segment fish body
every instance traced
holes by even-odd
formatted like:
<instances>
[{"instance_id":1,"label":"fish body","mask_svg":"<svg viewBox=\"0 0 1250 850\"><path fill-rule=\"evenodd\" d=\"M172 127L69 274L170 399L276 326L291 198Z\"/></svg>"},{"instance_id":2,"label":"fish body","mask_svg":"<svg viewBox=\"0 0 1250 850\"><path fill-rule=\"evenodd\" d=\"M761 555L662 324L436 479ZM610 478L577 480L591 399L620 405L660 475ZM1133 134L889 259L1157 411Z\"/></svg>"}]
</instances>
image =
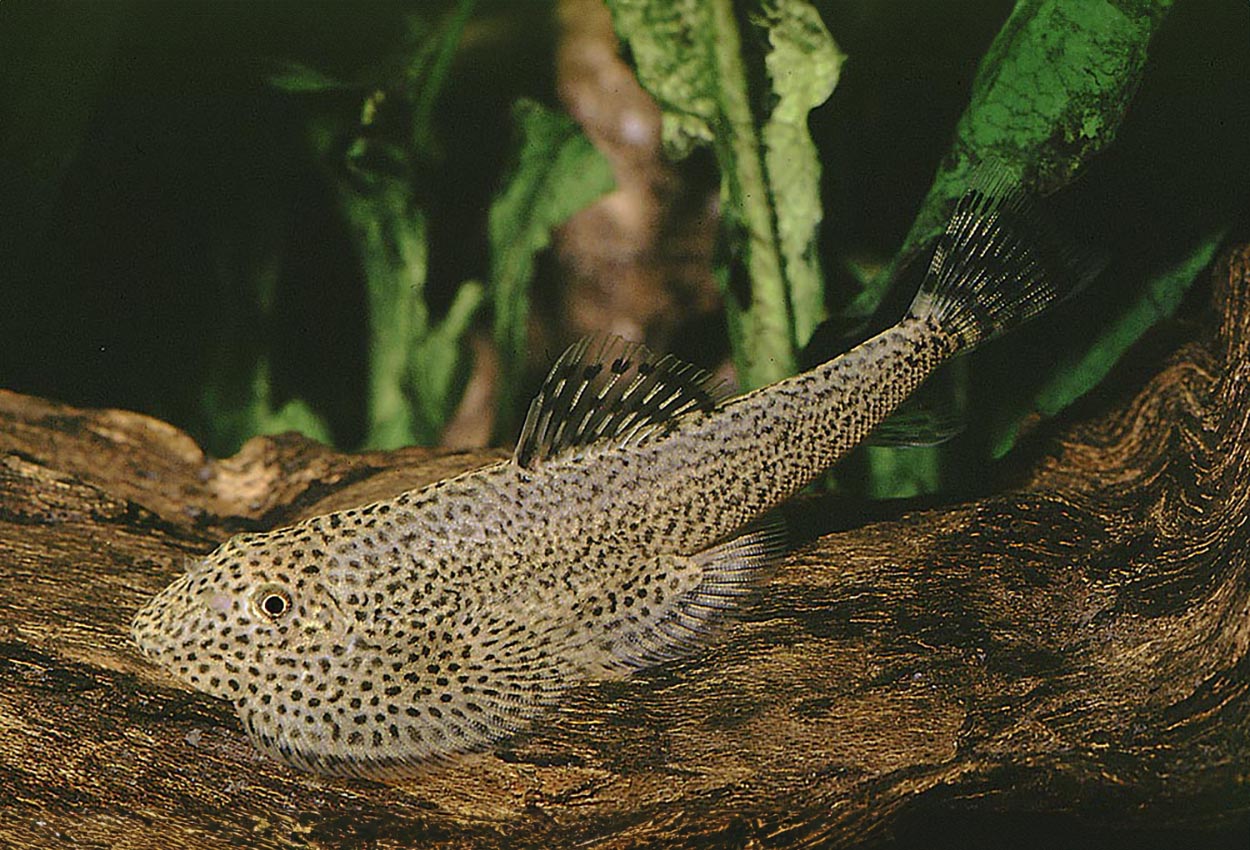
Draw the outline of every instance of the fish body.
<instances>
[{"instance_id":1,"label":"fish body","mask_svg":"<svg viewBox=\"0 0 1250 850\"><path fill-rule=\"evenodd\" d=\"M327 774L383 776L485 746L522 728L576 682L606 678L679 655L694 646L724 611L735 606L782 548L782 534L769 514L859 443L944 361L1031 316L1063 292L1017 226L1027 219L1017 194L978 189L961 200L911 312L895 326L817 368L735 398L727 398L705 372L616 338L597 338L575 345L557 361L532 407L513 458L387 500L315 518L271 532L236 536L195 565L137 613L132 633L144 652L196 688L232 701L256 746L295 767Z\"/></svg>"}]
</instances>

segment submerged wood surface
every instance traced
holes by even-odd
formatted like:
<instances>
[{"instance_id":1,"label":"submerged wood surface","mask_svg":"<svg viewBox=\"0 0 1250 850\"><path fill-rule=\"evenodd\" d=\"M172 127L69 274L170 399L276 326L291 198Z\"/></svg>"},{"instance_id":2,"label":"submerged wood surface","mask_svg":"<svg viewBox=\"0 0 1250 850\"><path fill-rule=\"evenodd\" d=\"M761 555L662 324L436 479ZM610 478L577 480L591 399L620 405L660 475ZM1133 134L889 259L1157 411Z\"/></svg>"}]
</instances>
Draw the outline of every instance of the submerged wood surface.
<instances>
[{"instance_id":1,"label":"submerged wood surface","mask_svg":"<svg viewBox=\"0 0 1250 850\"><path fill-rule=\"evenodd\" d=\"M233 458L214 462L174 427L132 413L83 411L11 393L0 398L0 846L251 847L795 846L890 842L934 847L1006 841L1013 824L1046 831L1068 826L1151 845L1194 829L1226 838L1250 829L1250 534L1250 250L1247 246L1217 270L1209 330L1171 355L1127 403L1068 430L1011 493L818 538L795 552L706 653L617 682L579 689L529 734L430 774L389 785L301 776L254 753L227 704L189 691L141 659L126 634L133 611L195 557L237 531L263 528L407 489L477 465L495 456L408 451L351 456L293 437L255 439Z\"/></svg>"}]
</instances>

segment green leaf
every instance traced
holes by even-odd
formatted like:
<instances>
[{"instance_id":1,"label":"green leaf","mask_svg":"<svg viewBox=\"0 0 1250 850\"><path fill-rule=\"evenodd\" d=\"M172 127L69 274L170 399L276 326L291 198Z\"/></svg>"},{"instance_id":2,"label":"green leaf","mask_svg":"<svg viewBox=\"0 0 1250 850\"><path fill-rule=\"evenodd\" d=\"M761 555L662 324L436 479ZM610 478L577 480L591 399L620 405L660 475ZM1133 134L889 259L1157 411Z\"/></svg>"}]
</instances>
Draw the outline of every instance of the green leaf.
<instances>
[{"instance_id":1,"label":"green leaf","mask_svg":"<svg viewBox=\"0 0 1250 850\"><path fill-rule=\"evenodd\" d=\"M872 499L887 499L910 498L938 491L941 484L941 446L923 446L902 448L867 446L864 450L868 475L865 496Z\"/></svg>"},{"instance_id":2,"label":"green leaf","mask_svg":"<svg viewBox=\"0 0 1250 850\"><path fill-rule=\"evenodd\" d=\"M663 108L663 139L670 156L681 157L699 145L712 145L722 173L722 215L731 250L739 257L750 285L745 295L730 287L731 269L721 266L717 275L726 294L727 318L740 382L745 388L767 384L795 372L797 352L823 317L823 281L817 257L816 234L821 218L819 160L806 126L808 112L826 100L836 84L842 57L815 9L805 0L761 0L742 22L732 0L670 2L666 0L608 0L619 36L630 43L638 78ZM762 81L763 91L752 90L752 81ZM764 45L761 50L744 49L744 45Z\"/></svg>"},{"instance_id":3,"label":"green leaf","mask_svg":"<svg viewBox=\"0 0 1250 850\"><path fill-rule=\"evenodd\" d=\"M662 140L669 158L680 160L696 148L713 144L716 135L713 129L719 122L721 112L717 96L716 36L712 11L714 3L698 0L608 0L617 34L629 44L638 81L655 99L662 109Z\"/></svg>"},{"instance_id":4,"label":"green leaf","mask_svg":"<svg viewBox=\"0 0 1250 850\"><path fill-rule=\"evenodd\" d=\"M410 365L409 383L415 390L413 410L416 431L422 442L433 443L453 415L462 395L470 364L465 354L464 340L480 307L485 301L485 288L479 281L465 281L459 288L445 317L414 345Z\"/></svg>"},{"instance_id":5,"label":"green leaf","mask_svg":"<svg viewBox=\"0 0 1250 850\"><path fill-rule=\"evenodd\" d=\"M225 381L215 381L206 385L201 398L205 409L212 411L217 425L216 439L224 447L233 452L240 443L258 434L273 434L295 431L326 444L332 444L330 428L324 419L318 415L301 399L291 399L275 412L273 404L273 393L268 356L262 355L251 361L248 385L237 392Z\"/></svg>"},{"instance_id":6,"label":"green leaf","mask_svg":"<svg viewBox=\"0 0 1250 850\"><path fill-rule=\"evenodd\" d=\"M426 300L427 253L426 216L414 203L406 181L375 175L371 192L363 195L345 189L345 208L354 233L366 279L370 326L368 431L366 446L387 449L410 444L435 445L458 402L464 385L457 379L467 373L465 338L485 295L481 284L469 281L460 287L444 319L433 323Z\"/></svg>"},{"instance_id":7,"label":"green leaf","mask_svg":"<svg viewBox=\"0 0 1250 850\"><path fill-rule=\"evenodd\" d=\"M246 223L219 234L208 264L212 269L217 294L231 306L225 319L215 323L208 359L208 377L200 393L200 409L213 427L205 439L208 450L223 455L235 452L241 444L257 434L297 429L324 442L330 437L329 427L302 402L289 403L276 412L270 363L282 354L275 347L273 331L277 298L286 258L282 236L287 220L268 196L258 195L252 199L251 213Z\"/></svg>"},{"instance_id":8,"label":"green leaf","mask_svg":"<svg viewBox=\"0 0 1250 850\"><path fill-rule=\"evenodd\" d=\"M368 314L368 400L365 447L384 449L415 443L438 443L445 424L455 410L469 364L464 339L484 298L481 283L467 283L457 292L448 315L438 322L431 316L426 291L428 270L427 215L415 198L419 169L438 160L434 117L457 49L477 0L455 0L437 25L431 25L420 11L406 15L402 55L380 57L361 76L370 82L353 87L362 92L358 113L348 123L340 110L310 113L307 128L310 145L325 161L327 177L336 190L365 280ZM270 83L288 91L315 91L350 87L304 66L289 63Z\"/></svg>"},{"instance_id":9,"label":"green leaf","mask_svg":"<svg viewBox=\"0 0 1250 850\"><path fill-rule=\"evenodd\" d=\"M426 280L428 265L425 214L415 204L407 181L375 174L367 195L344 188L344 206L354 234L366 280L370 325L368 430L365 444L372 448L391 448L415 443L427 445L437 443L464 387L455 379L467 373L465 337L484 298L483 287L474 281L462 284L445 318L433 323L426 300Z\"/></svg>"},{"instance_id":10,"label":"green leaf","mask_svg":"<svg viewBox=\"0 0 1250 850\"><path fill-rule=\"evenodd\" d=\"M1002 457L1013 447L1024 425L1039 418L1053 417L1100 383L1125 353L1151 327L1161 320L1172 316L1186 293L1201 271L1209 265L1227 230L1222 228L1201 239L1178 261L1150 278L1141 294L1109 322L1100 336L1077 350L1069 351L1059 360L1048 379L1025 404L1013 409L995 425L990 442L993 458Z\"/></svg>"},{"instance_id":11,"label":"green leaf","mask_svg":"<svg viewBox=\"0 0 1250 850\"><path fill-rule=\"evenodd\" d=\"M1097 0L1076 4L1063 0L1020 0L980 64L969 106L958 124L947 167L940 172L909 241L924 232L934 234L942 227L947 203L953 203L966 187L973 167L991 157L1017 166L1042 189L1054 189L1066 184L1084 163L1112 142L1141 79L1150 40L1169 12L1172 0Z\"/></svg>"},{"instance_id":12,"label":"green leaf","mask_svg":"<svg viewBox=\"0 0 1250 850\"><path fill-rule=\"evenodd\" d=\"M1089 159L1111 144L1140 82L1150 41L1172 7L1172 0L1091 0L1077 4L1066 0L1019 0L979 65L968 107L958 123L952 145L897 258L905 258L942 232L950 210L966 189L977 165L995 159L1027 183L1046 193L1064 186ZM869 301L878 304L898 266L898 260L877 277Z\"/></svg>"},{"instance_id":13,"label":"green leaf","mask_svg":"<svg viewBox=\"0 0 1250 850\"><path fill-rule=\"evenodd\" d=\"M366 285L369 321L369 404L365 445L370 448L387 449L418 442L418 433L409 401L408 382L413 344L425 334L429 319L424 297L427 268L426 224L423 212L414 204L406 181L376 174L367 192L358 191L346 184L340 186L342 205L358 251Z\"/></svg>"},{"instance_id":14,"label":"green leaf","mask_svg":"<svg viewBox=\"0 0 1250 850\"><path fill-rule=\"evenodd\" d=\"M571 216L615 187L610 164L594 147L570 117L524 99L513 108L520 141L517 162L489 211L488 230L491 252L490 292L494 307L494 333L503 364L500 399L500 429L510 429L515 400L514 391L522 377L529 308L529 287L536 255L549 244L553 230Z\"/></svg>"},{"instance_id":15,"label":"green leaf","mask_svg":"<svg viewBox=\"0 0 1250 850\"><path fill-rule=\"evenodd\" d=\"M980 63L968 106L958 124L952 146L896 259L855 302L862 312L876 308L901 264L942 232L948 213L967 187L975 168L992 159L1042 193L1063 187L1090 158L1111 144L1141 79L1150 41L1172 5L1170 0L1092 0L1078 4L1062 0L1020 0ZM1082 354L1056 366L1046 390L1011 416L991 437L995 457L1008 451L1025 416L1061 409L1100 380L1123 352L1159 316L1146 310L1130 310L1123 325ZM910 450L879 449L875 454L896 453L898 465L917 464L914 476L893 467L869 487L877 495L907 495L939 489L932 460ZM904 482L899 492L891 492L890 481Z\"/></svg>"},{"instance_id":16,"label":"green leaf","mask_svg":"<svg viewBox=\"0 0 1250 850\"><path fill-rule=\"evenodd\" d=\"M294 431L327 445L333 445L329 427L326 422L301 399L291 399L275 412L267 410L260 411L252 431L257 434L275 434Z\"/></svg>"},{"instance_id":17,"label":"green leaf","mask_svg":"<svg viewBox=\"0 0 1250 850\"><path fill-rule=\"evenodd\" d=\"M789 300L795 346L802 348L824 316L824 287L817 249L818 230L822 219L820 157L806 125L809 112L826 101L836 85L843 58L814 8L806 2L784 1L765 4L763 16L757 25L765 27L771 48L764 60L775 103L763 127L765 164Z\"/></svg>"},{"instance_id":18,"label":"green leaf","mask_svg":"<svg viewBox=\"0 0 1250 850\"><path fill-rule=\"evenodd\" d=\"M423 40L414 52L407 69L407 95L413 104L411 127L413 148L431 161L441 158L436 140L434 115L454 58L466 27L478 0L459 0L449 11L436 34Z\"/></svg>"}]
</instances>

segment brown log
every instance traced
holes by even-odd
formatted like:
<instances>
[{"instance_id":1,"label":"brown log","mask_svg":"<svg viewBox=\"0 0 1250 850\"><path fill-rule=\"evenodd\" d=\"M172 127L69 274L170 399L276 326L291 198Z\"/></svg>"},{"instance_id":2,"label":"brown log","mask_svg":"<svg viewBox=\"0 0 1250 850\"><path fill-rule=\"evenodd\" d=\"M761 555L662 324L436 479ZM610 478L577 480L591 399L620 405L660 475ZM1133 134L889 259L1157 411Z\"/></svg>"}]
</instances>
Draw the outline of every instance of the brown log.
<instances>
[{"instance_id":1,"label":"brown log","mask_svg":"<svg viewBox=\"0 0 1250 850\"><path fill-rule=\"evenodd\" d=\"M0 846L252 847L779 846L834 846L891 840L928 847L1006 842L1006 828L1078 826L1089 834L1153 844L1195 835L1229 841L1246 835L1250 805L1250 587L1247 497L1250 481L1250 245L1232 253L1216 275L1209 330L1171 354L1129 402L1066 429L1009 493L817 538L792 554L707 651L615 683L581 687L531 732L427 774L387 785L302 775L261 757L249 745L228 704L190 691L140 657L126 635L133 611L193 558L229 536L400 491L481 463L487 455L409 451L349 456L293 436L254 439L233 459L214 461L174 427L129 412L80 410L12 393L0 398Z\"/></svg>"}]
</instances>

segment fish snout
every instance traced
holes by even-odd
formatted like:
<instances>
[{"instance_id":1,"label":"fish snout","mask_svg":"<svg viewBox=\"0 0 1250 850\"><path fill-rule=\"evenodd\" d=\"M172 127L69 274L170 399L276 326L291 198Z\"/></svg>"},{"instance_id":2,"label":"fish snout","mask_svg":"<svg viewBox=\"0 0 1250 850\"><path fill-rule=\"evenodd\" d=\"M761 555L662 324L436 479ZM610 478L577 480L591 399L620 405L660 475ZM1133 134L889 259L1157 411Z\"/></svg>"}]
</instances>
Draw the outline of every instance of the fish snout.
<instances>
[{"instance_id":1,"label":"fish snout","mask_svg":"<svg viewBox=\"0 0 1250 850\"><path fill-rule=\"evenodd\" d=\"M185 623L179 616L179 612L187 610L189 599L189 576L183 576L158 593L139 609L131 622L131 636L142 652L149 658L168 664L168 656L185 630Z\"/></svg>"}]
</instances>

